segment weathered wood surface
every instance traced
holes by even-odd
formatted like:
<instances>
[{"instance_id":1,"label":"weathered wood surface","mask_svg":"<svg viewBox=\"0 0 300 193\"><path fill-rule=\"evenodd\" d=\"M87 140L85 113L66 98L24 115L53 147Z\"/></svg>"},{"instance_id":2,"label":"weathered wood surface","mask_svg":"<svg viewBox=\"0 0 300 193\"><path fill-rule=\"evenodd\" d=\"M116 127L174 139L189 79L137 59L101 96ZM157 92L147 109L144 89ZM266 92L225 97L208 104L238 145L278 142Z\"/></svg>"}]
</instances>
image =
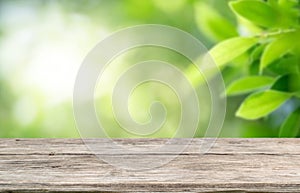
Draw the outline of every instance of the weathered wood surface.
<instances>
[{"instance_id":1,"label":"weathered wood surface","mask_svg":"<svg viewBox=\"0 0 300 193\"><path fill-rule=\"evenodd\" d=\"M0 139L0 192L107 192L225 192L300 192L300 139L218 139L210 151L204 155L198 153L198 146L204 139L194 139L189 147L175 159L162 167L144 171L129 171L116 168L106 163L90 152L80 139ZM118 141L128 145L137 145L141 147L157 146L164 143L165 139L123 139ZM154 154L150 152L147 156L155 156L158 160L165 156L173 156L167 153L163 154ZM107 140L101 139L94 142L109 146ZM120 152L115 158L121 160L124 155ZM184 139L178 139L178 146L182 143Z\"/></svg>"}]
</instances>

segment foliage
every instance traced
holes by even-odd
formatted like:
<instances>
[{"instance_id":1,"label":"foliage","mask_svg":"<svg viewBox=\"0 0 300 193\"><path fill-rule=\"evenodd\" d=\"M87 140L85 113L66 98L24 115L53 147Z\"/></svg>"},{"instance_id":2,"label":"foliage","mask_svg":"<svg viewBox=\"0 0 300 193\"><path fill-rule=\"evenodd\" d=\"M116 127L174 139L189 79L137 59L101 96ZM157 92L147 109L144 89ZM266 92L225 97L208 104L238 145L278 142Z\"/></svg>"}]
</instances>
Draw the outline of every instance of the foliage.
<instances>
[{"instance_id":1,"label":"foliage","mask_svg":"<svg viewBox=\"0 0 300 193\"><path fill-rule=\"evenodd\" d=\"M283 137L295 137L299 135L300 121L300 112L298 106L300 98L300 32L300 2L295 0L270 0L266 1L258 0L238 0L229 2L229 6L236 16L238 21L236 29L239 31L239 37L231 37L219 43L209 51L219 67L224 70L229 67L237 68L235 77L240 77L232 79L227 87L227 96L243 95L245 98L236 113L238 117L251 120L260 119L278 113L280 109L285 109L284 119L278 129L278 136ZM285 107L287 100L293 101L292 108ZM246 58L246 60L238 60L242 57Z\"/></svg>"},{"instance_id":2,"label":"foliage","mask_svg":"<svg viewBox=\"0 0 300 193\"><path fill-rule=\"evenodd\" d=\"M81 62L88 52L98 42L116 30L135 25L151 23L172 26L190 33L209 47L219 42L210 52L220 67L227 87L228 103L226 118L220 137L299 137L300 114L299 69L299 2L294 0L174 0L170 1L156 0L135 0L113 1L85 0L71 1L66 0L56 1L37 1L1 0L0 5L1 10L0 19L0 137L78 137L72 110L72 81ZM132 98L129 106L134 119L140 122L148 121L149 115L147 109L151 101L161 99L168 109L166 129L161 133L157 132L154 137L171 137L178 123L180 110L176 99L163 87L148 85L152 89L140 88ZM143 48L144 52L137 50L119 61L124 65L134 64L139 61L156 58L165 61L183 70L187 70L187 77L195 86L203 79L193 69L193 65L182 56L164 49ZM105 121L112 128L110 135L116 137L128 137L126 131L122 132L112 114L109 100L104 100L97 110L99 114L103 113ZM210 113L207 100L200 100L204 103L201 116L201 127L194 137L203 137ZM255 121L248 121L248 119L259 119ZM201 96L206 99L210 96ZM113 80L112 75L108 80Z\"/></svg>"}]
</instances>

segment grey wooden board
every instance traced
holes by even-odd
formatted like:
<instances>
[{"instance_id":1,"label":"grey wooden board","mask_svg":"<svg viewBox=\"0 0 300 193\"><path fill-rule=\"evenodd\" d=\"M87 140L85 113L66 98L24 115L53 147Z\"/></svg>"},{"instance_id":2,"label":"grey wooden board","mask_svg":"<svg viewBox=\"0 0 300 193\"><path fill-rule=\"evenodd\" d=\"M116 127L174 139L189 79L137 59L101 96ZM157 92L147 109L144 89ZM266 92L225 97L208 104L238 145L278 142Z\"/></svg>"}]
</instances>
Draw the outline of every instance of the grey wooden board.
<instances>
[{"instance_id":1,"label":"grey wooden board","mask_svg":"<svg viewBox=\"0 0 300 193\"><path fill-rule=\"evenodd\" d=\"M0 192L123 192L250 192L300 192L300 139L218 139L209 152L203 155L199 153L199 146L208 139L193 139L189 147L169 163L158 168L141 171L130 171L117 168L101 160L85 146L81 139L0 139ZM150 149L166 143L166 139L119 139L116 141L126 146ZM137 156L159 160L169 156L173 156L173 152L154 153L150 151L145 155L124 154L120 151L113 155L115 159L120 161ZM90 139L96 144L102 145L108 148L114 149L109 140L105 139ZM184 144L186 139L177 139L175 146Z\"/></svg>"}]
</instances>

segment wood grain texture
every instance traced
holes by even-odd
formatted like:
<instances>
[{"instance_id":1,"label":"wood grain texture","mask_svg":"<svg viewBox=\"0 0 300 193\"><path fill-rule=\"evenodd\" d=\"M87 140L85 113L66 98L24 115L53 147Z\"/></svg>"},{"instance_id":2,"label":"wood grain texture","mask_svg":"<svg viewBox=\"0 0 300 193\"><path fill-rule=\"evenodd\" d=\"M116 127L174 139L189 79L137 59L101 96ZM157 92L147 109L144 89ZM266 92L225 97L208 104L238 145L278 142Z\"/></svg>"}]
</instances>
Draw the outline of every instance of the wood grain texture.
<instances>
[{"instance_id":1,"label":"wood grain texture","mask_svg":"<svg viewBox=\"0 0 300 193\"><path fill-rule=\"evenodd\" d=\"M158 168L141 171L130 171L117 168L101 160L88 149L80 139L0 139L0 192L110 192L300 192L300 139L218 139L209 152L203 155L198 153L199 145L209 139L193 139L189 147L169 163ZM125 145L149 149L165 143L167 139L118 139L117 142ZM142 156L159 160L167 156L173 156L172 152L156 153L150 152ZM108 148L114 148L107 139L90 139L96 144L102 145ZM131 154L130 155L120 152L113 158L120 161L139 155ZM175 146L179 146L185 143L184 139L177 139Z\"/></svg>"}]
</instances>

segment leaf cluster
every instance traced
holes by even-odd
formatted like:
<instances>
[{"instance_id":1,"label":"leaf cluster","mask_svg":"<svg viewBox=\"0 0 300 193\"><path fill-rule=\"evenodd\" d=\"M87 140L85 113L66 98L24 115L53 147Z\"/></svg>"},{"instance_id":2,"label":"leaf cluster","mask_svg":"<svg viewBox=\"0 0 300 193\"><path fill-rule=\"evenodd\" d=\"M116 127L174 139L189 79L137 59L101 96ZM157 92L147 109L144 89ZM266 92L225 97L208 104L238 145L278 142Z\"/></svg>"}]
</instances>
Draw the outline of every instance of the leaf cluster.
<instances>
[{"instance_id":1,"label":"leaf cluster","mask_svg":"<svg viewBox=\"0 0 300 193\"><path fill-rule=\"evenodd\" d=\"M236 116L250 120L260 119L268 116L279 108L284 108L284 104L291 99L294 101L300 100L300 8L300 3L296 0L236 0L229 2L229 6L236 17L236 26L228 21L220 25L217 24L225 20L223 16L216 17L216 21L208 15L201 20L205 21L210 20L206 26L211 31L218 30L220 33L212 33L211 37L216 37L215 40L220 42L211 49L210 53L218 66L223 70L230 67L238 69L235 78L229 81L226 92L228 96L232 96L241 95L246 97L236 112ZM279 137L295 137L299 134L300 122L300 109L296 102L293 107L287 114L279 129ZM220 36L221 28L231 28L224 30L224 36Z\"/></svg>"}]
</instances>

